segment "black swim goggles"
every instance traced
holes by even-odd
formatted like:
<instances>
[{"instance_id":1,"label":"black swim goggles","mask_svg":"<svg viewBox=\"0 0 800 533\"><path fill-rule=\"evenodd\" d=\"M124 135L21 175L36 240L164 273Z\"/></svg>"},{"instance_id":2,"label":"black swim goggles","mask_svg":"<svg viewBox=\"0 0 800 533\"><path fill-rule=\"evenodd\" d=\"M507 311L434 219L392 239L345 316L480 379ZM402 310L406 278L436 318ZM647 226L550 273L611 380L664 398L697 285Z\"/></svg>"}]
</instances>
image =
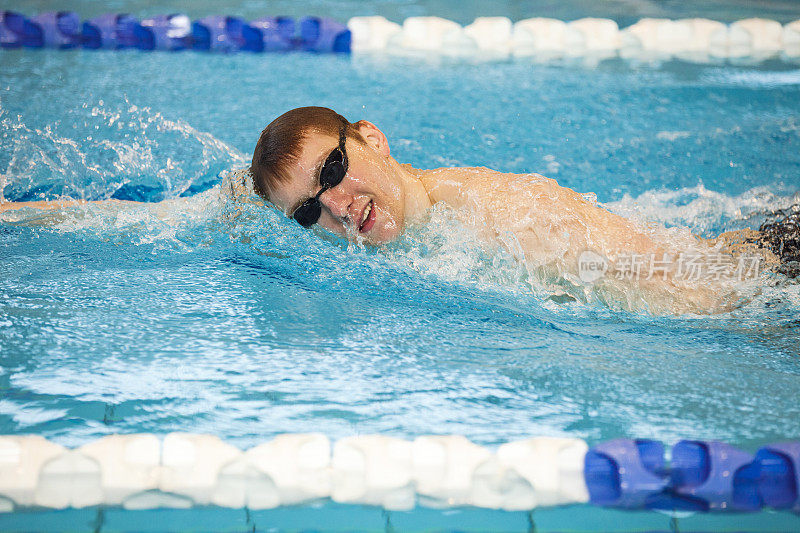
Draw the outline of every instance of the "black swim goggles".
<instances>
[{"instance_id":1,"label":"black swim goggles","mask_svg":"<svg viewBox=\"0 0 800 533\"><path fill-rule=\"evenodd\" d=\"M312 198L305 200L291 215L301 226L308 228L318 222L321 214L321 205L319 198L327 190L340 184L348 170L348 158L345 150L346 132L346 125L342 125L339 134L339 144L330 154L322 165L319 178L321 187L320 191Z\"/></svg>"}]
</instances>

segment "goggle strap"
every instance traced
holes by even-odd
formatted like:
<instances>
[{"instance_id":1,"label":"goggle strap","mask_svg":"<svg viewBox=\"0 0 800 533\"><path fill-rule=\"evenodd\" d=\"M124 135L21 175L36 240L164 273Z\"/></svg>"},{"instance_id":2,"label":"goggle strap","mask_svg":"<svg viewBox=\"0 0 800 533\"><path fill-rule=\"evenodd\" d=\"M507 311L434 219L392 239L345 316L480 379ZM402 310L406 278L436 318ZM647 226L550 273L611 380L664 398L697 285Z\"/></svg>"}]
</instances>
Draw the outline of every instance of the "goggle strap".
<instances>
[{"instance_id":1,"label":"goggle strap","mask_svg":"<svg viewBox=\"0 0 800 533\"><path fill-rule=\"evenodd\" d=\"M346 131L347 125L344 123L340 130L339 141L339 149L342 154L342 161L343 167L347 168L347 154L345 149L346 139Z\"/></svg>"}]
</instances>

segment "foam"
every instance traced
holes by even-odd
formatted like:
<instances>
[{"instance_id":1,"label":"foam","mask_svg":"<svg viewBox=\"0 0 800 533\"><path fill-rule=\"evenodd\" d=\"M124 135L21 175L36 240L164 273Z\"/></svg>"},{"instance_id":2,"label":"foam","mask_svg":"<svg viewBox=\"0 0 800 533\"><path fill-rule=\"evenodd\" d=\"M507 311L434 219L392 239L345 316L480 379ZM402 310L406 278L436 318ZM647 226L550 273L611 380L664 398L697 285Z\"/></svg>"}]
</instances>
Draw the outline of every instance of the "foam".
<instances>
[{"instance_id":1,"label":"foam","mask_svg":"<svg viewBox=\"0 0 800 533\"><path fill-rule=\"evenodd\" d=\"M158 489L158 484L161 449L161 443L154 435L134 435L114 435L102 438L83 446L78 450L84 457L94 460L102 473L100 481L103 502L118 505L136 493Z\"/></svg>"},{"instance_id":2,"label":"foam","mask_svg":"<svg viewBox=\"0 0 800 533\"><path fill-rule=\"evenodd\" d=\"M743 297L746 302L761 283L754 279L745 284L733 279L718 282L712 289L724 297L720 308L670 292L669 287L643 287L605 276L600 283L588 284L575 275L577 247L570 244L569 237L551 236L553 250L542 250L541 257L528 251L512 228L490 240L481 236L482 221L470 219L470 213L438 204L427 213L425 218L409 226L399 239L363 260L373 268L407 269L423 276L434 276L437 280L486 291L530 297L543 301L553 297L567 296L585 304L653 313L724 312ZM198 234L205 244L216 238L240 240L255 250L274 250L283 243L295 249L297 237L310 240L318 254L321 250L318 232L301 231L280 215L260 205L231 204L218 186L201 194L159 203L90 205L40 214L20 210L4 213L4 220L16 224L54 224L58 231L89 232L124 242L153 244L162 249L196 250ZM781 196L760 186L735 197L697 186L675 191L648 191L635 198L628 196L602 206L635 222L639 229L671 251L704 255L720 253L712 245L693 235L714 237L724 231L759 227L765 213L797 203L797 196ZM350 254L367 254L363 246L334 239L336 243L325 253L340 254L345 244ZM602 235L587 229L585 247L602 241ZM674 290L709 293L707 289L687 280L688 285ZM684 132L662 132L661 138L667 140L680 138ZM265 224L274 228L273 232L254 231Z\"/></svg>"},{"instance_id":3,"label":"foam","mask_svg":"<svg viewBox=\"0 0 800 533\"><path fill-rule=\"evenodd\" d=\"M436 52L445 55L473 55L478 46L474 39L465 33L464 28L455 22L439 17L425 16L427 17L410 17L404 21L401 31L390 38L387 43L387 50L391 53L403 55L416 55L420 53Z\"/></svg>"},{"instance_id":4,"label":"foam","mask_svg":"<svg viewBox=\"0 0 800 533\"><path fill-rule=\"evenodd\" d=\"M483 55L492 57L497 59L501 59L510 56L511 50L513 24L511 20L505 17L479 17L471 24L464 28L464 32L466 36L474 40L477 45L478 49Z\"/></svg>"},{"instance_id":5,"label":"foam","mask_svg":"<svg viewBox=\"0 0 800 533\"><path fill-rule=\"evenodd\" d=\"M718 21L700 18L674 20L668 19L644 18L621 30L613 19L585 18L573 21L536 17L513 22L505 17L480 17L464 28L452 21L437 17L409 17L400 26L381 17L355 17L347 24L353 35L352 53L371 52L405 53L420 52L455 56L503 59L510 56L545 61L564 58L584 58L587 63L614 57L640 61L661 60L675 58L702 63L715 63L728 60L735 63L763 61L779 54L787 58L800 56L800 20L783 26L774 20L754 18L737 21L729 25Z\"/></svg>"},{"instance_id":6,"label":"foam","mask_svg":"<svg viewBox=\"0 0 800 533\"><path fill-rule=\"evenodd\" d=\"M752 18L734 22L730 27L732 39L736 40L736 35L740 33L746 33L753 51L761 53L775 53L781 50L783 46L782 39L782 34L783 28L778 22L766 19L756 18ZM743 37L742 40L747 39Z\"/></svg>"},{"instance_id":7,"label":"foam","mask_svg":"<svg viewBox=\"0 0 800 533\"><path fill-rule=\"evenodd\" d=\"M334 446L332 460L332 479L331 498L338 503L362 503L372 505L379 505L387 509L402 510L414 508L414 489L412 483L412 446L408 441L380 435L365 435L341 439Z\"/></svg>"},{"instance_id":8,"label":"foam","mask_svg":"<svg viewBox=\"0 0 800 533\"><path fill-rule=\"evenodd\" d=\"M783 54L786 56L795 58L800 57L800 19L784 26L781 38L783 45Z\"/></svg>"},{"instance_id":9,"label":"foam","mask_svg":"<svg viewBox=\"0 0 800 533\"><path fill-rule=\"evenodd\" d=\"M719 232L753 226L757 227L763 220L762 214L788 207L800 201L798 194L790 195L780 195L763 186L752 188L738 195L731 195L707 189L703 184L691 187L686 187L675 190L653 190L644 192L636 197L626 194L619 200L603 204L604 207L623 216L645 223L654 222L668 226L685 226L698 234Z\"/></svg>"},{"instance_id":10,"label":"foam","mask_svg":"<svg viewBox=\"0 0 800 533\"><path fill-rule=\"evenodd\" d=\"M721 59L737 63L754 63L780 55L788 59L799 56L797 21L784 26L773 20L758 18L742 19L729 25L706 19L688 19L678 20L645 18L622 30L612 19L590 18L568 21L536 17L514 22L505 17L479 17L465 27L448 19L432 16L410 17L398 24L379 16L363 16L350 18L345 26L335 20L304 17L297 22L287 17L265 17L249 22L235 16L213 16L192 22L185 14L161 15L140 21L129 15L107 14L84 22L84 34L61 34L51 12L29 19L15 13L3 11L0 23L11 47L100 48L136 48L146 51L190 48L223 52L269 52L299 49L314 52L387 53L426 57L430 54L468 58L504 59L511 55L547 61L556 58L583 58L585 65L613 57L650 61L675 57L696 62L716 62ZM30 27L41 25L47 38L37 40L20 29L12 21L22 20ZM64 13L77 25L78 17L76 13ZM121 32L115 29L120 23L126 30ZM300 37L295 35L295 26L299 27ZM86 27L95 28L86 35Z\"/></svg>"},{"instance_id":11,"label":"foam","mask_svg":"<svg viewBox=\"0 0 800 533\"><path fill-rule=\"evenodd\" d=\"M665 461L664 446L658 441L618 439L597 444L591 449L582 439L539 437L505 443L493 451L457 435L421 436L412 441L378 434L343 437L332 446L323 434L285 434L243 452L210 434L171 433L161 438L149 434L111 435L70 450L36 436L0 436L0 513L32 507L57 509L118 506L127 509L184 508L207 505L255 510L327 500L340 503L377 506L389 510L410 510L419 505L436 508L473 507L514 511L583 503L628 508L671 509L670 501L653 497L687 494L697 498L698 510L756 510L765 505L783 509L798 504L796 490L783 495L759 479L739 475L744 467L757 475L769 461L769 475L784 483L797 477L788 462L797 462L800 443L781 443L763 447L755 456L717 441L682 441L674 447L669 465ZM713 466L710 471L693 461L692 449L705 449ZM785 454L782 469L765 453L770 450ZM640 445L647 447L650 461L642 462ZM614 459L609 469L602 456ZM733 497L737 491L747 499Z\"/></svg>"},{"instance_id":12,"label":"foam","mask_svg":"<svg viewBox=\"0 0 800 533\"><path fill-rule=\"evenodd\" d=\"M67 451L64 447L50 442L41 437L32 435L30 436L0 436L0 494L6 498L16 506L31 506L37 503L36 494L39 483L39 475L44 465L55 458L64 455Z\"/></svg>"},{"instance_id":13,"label":"foam","mask_svg":"<svg viewBox=\"0 0 800 533\"><path fill-rule=\"evenodd\" d=\"M237 508L264 509L328 499L341 503L375 505L391 510L411 509L419 503L435 507L472 506L495 509L517 510L587 501L581 465L588 446L582 440L544 437L506 444L494 452L461 436L422 436L412 441L380 435L364 435L342 438L332 446L322 434L286 434L243 451L209 434L170 433L162 438L148 434L116 435L106 436L75 449L67 449L37 436L0 436L0 511L36 506L59 509L104 505L120 506L127 509L182 508L203 505Z\"/></svg>"},{"instance_id":14,"label":"foam","mask_svg":"<svg viewBox=\"0 0 800 533\"><path fill-rule=\"evenodd\" d=\"M521 441L507 443L500 446L496 455L500 463L510 468L515 468L519 473L532 487L535 498L533 505L540 506L562 505L572 502L588 502L588 493L583 482L583 459L589 447L582 441L568 438L540 437Z\"/></svg>"},{"instance_id":15,"label":"foam","mask_svg":"<svg viewBox=\"0 0 800 533\"><path fill-rule=\"evenodd\" d=\"M727 25L711 20L698 18L677 20L645 18L623 30L620 52L620 57L633 58L667 59L673 56L703 62L710 62L712 57L724 56L724 52L720 50L716 40L721 33L727 34Z\"/></svg>"},{"instance_id":16,"label":"foam","mask_svg":"<svg viewBox=\"0 0 800 533\"><path fill-rule=\"evenodd\" d=\"M347 25L352 35L352 42L351 47L352 51L358 53L380 51L386 49L389 41L392 37L402 31L401 26L395 23L389 21L383 17L377 16L371 16L369 17L354 17L349 20Z\"/></svg>"},{"instance_id":17,"label":"foam","mask_svg":"<svg viewBox=\"0 0 800 533\"><path fill-rule=\"evenodd\" d=\"M615 55L615 51L620 48L621 40L617 23L611 19L583 18L567 24L565 35L565 48L572 55L592 55L599 54L611 56Z\"/></svg>"},{"instance_id":18,"label":"foam","mask_svg":"<svg viewBox=\"0 0 800 533\"><path fill-rule=\"evenodd\" d=\"M562 55L566 47L565 35L566 31L566 23L556 19L536 17L517 22L514 26L512 36L512 50L514 55L518 57L535 56L540 55L558 57Z\"/></svg>"},{"instance_id":19,"label":"foam","mask_svg":"<svg viewBox=\"0 0 800 533\"><path fill-rule=\"evenodd\" d=\"M414 472L418 493L426 499L429 505L440 506L474 504L473 491L473 481L477 468L489 460L492 455L487 449L472 443L462 436L425 436L415 439L413 444Z\"/></svg>"},{"instance_id":20,"label":"foam","mask_svg":"<svg viewBox=\"0 0 800 533\"><path fill-rule=\"evenodd\" d=\"M10 159L0 179L0 196L14 197L25 191L34 189L49 197L58 196L88 200L107 199L119 193L126 186L151 188L161 192L159 199L177 198L193 187L201 186L215 167L220 169L244 166L248 161L239 151L208 133L198 130L183 120L169 118L163 114L125 99L117 104L104 102L86 103L76 110L86 120L83 126L95 130L91 136L73 137L64 134L57 124L36 128L19 115L9 116L0 106L0 133L7 134ZM160 157L160 153L169 153L171 157Z\"/></svg>"},{"instance_id":21,"label":"foam","mask_svg":"<svg viewBox=\"0 0 800 533\"><path fill-rule=\"evenodd\" d=\"M246 506L252 509L263 509L304 503L327 497L330 493L330 468L331 445L328 438L320 434L289 434L281 435L270 441L252 448L220 470L220 478L213 496L213 504L230 507Z\"/></svg>"}]
</instances>

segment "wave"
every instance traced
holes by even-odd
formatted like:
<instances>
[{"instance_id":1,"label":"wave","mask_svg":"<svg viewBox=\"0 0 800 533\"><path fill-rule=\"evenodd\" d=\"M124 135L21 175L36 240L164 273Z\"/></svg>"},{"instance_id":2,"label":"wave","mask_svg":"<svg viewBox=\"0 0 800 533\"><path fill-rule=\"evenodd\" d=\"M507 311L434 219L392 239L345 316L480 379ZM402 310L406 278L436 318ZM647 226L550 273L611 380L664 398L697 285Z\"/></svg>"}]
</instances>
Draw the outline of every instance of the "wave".
<instances>
[{"instance_id":1,"label":"wave","mask_svg":"<svg viewBox=\"0 0 800 533\"><path fill-rule=\"evenodd\" d=\"M687 187L676 190L651 190L634 197L626 193L620 200L602 204L605 208L627 218L647 222L654 222L669 226L685 226L696 234L710 237L722 232L746 228L757 229L773 211L787 208L800 202L800 190L783 194L762 186L754 187L738 195L729 195L724 192L709 190L701 183L693 187Z\"/></svg>"},{"instance_id":2,"label":"wave","mask_svg":"<svg viewBox=\"0 0 800 533\"><path fill-rule=\"evenodd\" d=\"M27 201L65 197L89 200L114 198L123 200L156 201L195 193L207 189L217 182L221 171L246 164L247 159L239 151L208 133L200 131L181 119L172 119L147 107L139 107L126 99L120 105L107 105L101 100L93 104L84 103L72 113L76 117L71 124L60 121L38 128L28 126L22 116L9 116L0 103L0 188L0 200Z\"/></svg>"},{"instance_id":3,"label":"wave","mask_svg":"<svg viewBox=\"0 0 800 533\"><path fill-rule=\"evenodd\" d=\"M0 199L4 190L10 199L22 200L56 196L84 199L115 199L124 201L79 206L47 213L32 209L3 213L0 221L13 225L48 227L64 233L87 233L124 244L148 244L185 250L222 243L236 242L261 255L312 258L302 262L306 272L323 271L335 262L346 276L353 258L374 276L380 267L400 276L409 273L476 290L534 297L544 304L573 302L636 308L630 301L639 298L623 287L612 287L608 293L571 282L568 275L545 277L520 260L511 241L499 246L485 242L460 214L442 205L433 206L424 222L410 226L400 240L379 250L332 236L321 230L306 231L263 204L234 204L219 185L231 168L244 166L247 160L241 153L212 135L126 100L124 106L107 106L101 101L91 107L88 120L95 121L97 134L83 139L68 138L53 128L38 129L26 127L21 117L7 117L0 106L0 125L5 143L11 142L6 170L0 177ZM712 237L724 231L758 227L771 212L800 202L800 190L788 193L758 186L736 196L708 189L702 184L673 191L653 190L600 205L682 245L694 235ZM350 258L340 264L335 257L344 255ZM614 300L629 299L618 306ZM752 290L746 300L753 301Z\"/></svg>"},{"instance_id":4,"label":"wave","mask_svg":"<svg viewBox=\"0 0 800 533\"><path fill-rule=\"evenodd\" d=\"M32 209L5 212L1 220L12 225L47 226L59 232L85 233L131 245L149 244L186 250L214 244L236 242L259 254L298 258L307 272L324 271L343 257L350 257L340 265L346 277L349 261L357 261L374 276L380 267L400 275L407 272L474 290L532 296L543 302L562 302L577 298L578 302L636 308L630 301L640 298L625 287L588 287L570 282L570 276L544 276L525 263L509 244L499 246L482 240L478 230L464 220L463 214L441 204L434 206L423 221L411 225L398 241L380 249L373 249L357 241L349 242L319 229L305 231L262 202L234 203L223 187L217 186L190 197L180 197L152 203L112 202L89 204L48 212ZM799 194L779 195L759 186L734 197L699 185L677 191L648 191L635 198L629 196L603 205L610 210L636 221L677 248L693 241L692 232L699 235L711 228L733 229L758 226L769 212L797 203ZM755 297L752 285L746 292L748 302ZM621 298L630 300L622 305L614 304ZM221 180L229 176L223 171Z\"/></svg>"}]
</instances>

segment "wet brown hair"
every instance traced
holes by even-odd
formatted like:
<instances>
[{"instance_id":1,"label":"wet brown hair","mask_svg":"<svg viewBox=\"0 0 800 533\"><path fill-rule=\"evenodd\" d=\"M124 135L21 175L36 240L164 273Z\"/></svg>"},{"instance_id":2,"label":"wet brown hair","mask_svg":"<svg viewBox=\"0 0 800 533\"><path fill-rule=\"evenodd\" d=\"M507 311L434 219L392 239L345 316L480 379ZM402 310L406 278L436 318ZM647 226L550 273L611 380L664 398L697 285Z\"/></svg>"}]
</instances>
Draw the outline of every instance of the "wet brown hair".
<instances>
[{"instance_id":1,"label":"wet brown hair","mask_svg":"<svg viewBox=\"0 0 800 533\"><path fill-rule=\"evenodd\" d=\"M323 107L300 107L284 113L272 121L262 132L254 150L251 168L255 193L269 201L270 192L278 185L289 182L291 178L288 170L291 164L297 161L302 151L302 143L310 132L327 135L338 139L341 126L346 125L346 135L363 143L363 139L359 133L356 126L331 109Z\"/></svg>"}]
</instances>

